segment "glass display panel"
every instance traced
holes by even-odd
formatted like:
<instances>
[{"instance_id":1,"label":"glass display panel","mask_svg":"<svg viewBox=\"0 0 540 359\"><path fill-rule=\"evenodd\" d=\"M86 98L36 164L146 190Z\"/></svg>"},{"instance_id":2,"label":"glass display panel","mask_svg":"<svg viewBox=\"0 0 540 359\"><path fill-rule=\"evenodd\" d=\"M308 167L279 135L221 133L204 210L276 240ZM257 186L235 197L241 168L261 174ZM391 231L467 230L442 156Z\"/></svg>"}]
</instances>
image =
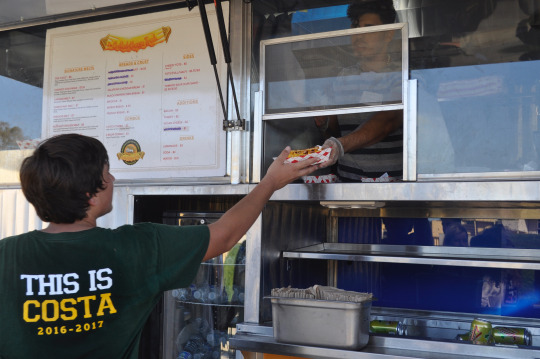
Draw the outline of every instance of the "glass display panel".
<instances>
[{"instance_id":1,"label":"glass display panel","mask_svg":"<svg viewBox=\"0 0 540 359\"><path fill-rule=\"evenodd\" d=\"M347 35L343 35L266 45L264 49L265 109L266 114L379 105L396 104L402 103L402 46L400 30L388 30L374 31L372 26L369 33L364 29L351 30ZM381 47L385 47L384 56L373 56L381 53Z\"/></svg>"},{"instance_id":2,"label":"glass display panel","mask_svg":"<svg viewBox=\"0 0 540 359\"><path fill-rule=\"evenodd\" d=\"M498 248L529 249L540 249L540 219L495 219L453 218L385 218L357 217L338 217L338 243L405 245L436 246Z\"/></svg>"},{"instance_id":3,"label":"glass display panel","mask_svg":"<svg viewBox=\"0 0 540 359\"><path fill-rule=\"evenodd\" d=\"M540 70L538 19L539 10L538 3L510 1L495 1L482 8L474 6L457 22L446 21L460 9L458 4L435 4L417 10L424 15L430 14L441 21L437 24L429 24L416 34L411 30L411 79L418 79L418 150L417 169L419 175L426 174L503 172L524 172L540 170L540 141L538 108L540 104L539 87L540 81L536 75ZM419 17L410 8L401 14L420 24ZM431 41L434 45L429 54L419 50ZM436 7L441 7L439 13L435 12ZM446 16L441 8L447 8Z\"/></svg>"},{"instance_id":4,"label":"glass display panel","mask_svg":"<svg viewBox=\"0 0 540 359\"><path fill-rule=\"evenodd\" d=\"M489 265L473 267L454 265L433 265L392 263L362 262L337 262L337 273L338 287L350 290L372 292L377 299L377 306L385 307L500 315L536 318L540 318L540 272L535 270L494 268ZM345 243L422 246L493 248L508 248L504 255L512 256L512 250L523 249L540 249L539 219L486 219L464 218L398 218L338 217L338 243ZM384 252L384 245L377 249Z\"/></svg>"},{"instance_id":5,"label":"glass display panel","mask_svg":"<svg viewBox=\"0 0 540 359\"><path fill-rule=\"evenodd\" d=\"M514 317L540 318L540 271L530 270L519 270L449 266L389 263L339 262L337 271L338 287L342 289L373 293L377 300L374 304L378 307L465 313Z\"/></svg>"},{"instance_id":6,"label":"glass display panel","mask_svg":"<svg viewBox=\"0 0 540 359\"><path fill-rule=\"evenodd\" d=\"M418 79L418 174L485 172L540 171L540 134L538 109L540 105L540 79L532 74L540 73L540 61L529 61L483 65L477 65L416 71L412 71L411 76Z\"/></svg>"}]
</instances>

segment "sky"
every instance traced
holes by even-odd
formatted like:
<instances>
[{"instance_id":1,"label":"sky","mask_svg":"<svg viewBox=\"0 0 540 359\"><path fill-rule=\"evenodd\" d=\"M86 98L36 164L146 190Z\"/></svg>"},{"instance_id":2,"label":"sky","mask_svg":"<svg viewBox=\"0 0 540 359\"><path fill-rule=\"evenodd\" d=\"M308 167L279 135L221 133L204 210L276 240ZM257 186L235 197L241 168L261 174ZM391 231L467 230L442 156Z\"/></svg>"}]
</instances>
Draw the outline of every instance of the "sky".
<instances>
[{"instance_id":1,"label":"sky","mask_svg":"<svg viewBox=\"0 0 540 359\"><path fill-rule=\"evenodd\" d=\"M29 139L41 138L42 101L43 93L42 88L37 87L26 84L6 77L0 76L0 122L5 122L9 123L11 127L17 126L22 129L25 137Z\"/></svg>"}]
</instances>

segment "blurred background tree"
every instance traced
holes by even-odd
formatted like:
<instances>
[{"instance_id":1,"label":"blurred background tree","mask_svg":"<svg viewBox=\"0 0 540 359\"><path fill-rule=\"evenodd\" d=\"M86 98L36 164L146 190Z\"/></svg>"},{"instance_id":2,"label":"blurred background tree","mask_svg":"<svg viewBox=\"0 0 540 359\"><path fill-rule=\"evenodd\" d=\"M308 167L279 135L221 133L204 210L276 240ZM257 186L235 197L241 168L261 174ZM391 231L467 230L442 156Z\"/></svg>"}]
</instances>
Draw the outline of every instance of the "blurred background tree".
<instances>
[{"instance_id":1,"label":"blurred background tree","mask_svg":"<svg viewBox=\"0 0 540 359\"><path fill-rule=\"evenodd\" d=\"M25 139L23 132L21 128L16 126L10 127L9 123L0 121L0 150L4 150L17 149L18 147L17 142Z\"/></svg>"}]
</instances>

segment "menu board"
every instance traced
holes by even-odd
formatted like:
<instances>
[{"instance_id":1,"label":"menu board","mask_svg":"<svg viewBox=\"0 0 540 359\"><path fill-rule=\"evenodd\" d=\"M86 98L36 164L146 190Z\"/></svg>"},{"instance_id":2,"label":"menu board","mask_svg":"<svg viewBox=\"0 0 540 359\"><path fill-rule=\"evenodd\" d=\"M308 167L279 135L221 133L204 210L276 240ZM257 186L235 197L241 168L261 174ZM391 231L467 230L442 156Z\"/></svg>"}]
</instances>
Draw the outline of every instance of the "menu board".
<instances>
[{"instance_id":1,"label":"menu board","mask_svg":"<svg viewBox=\"0 0 540 359\"><path fill-rule=\"evenodd\" d=\"M109 155L111 171L117 179L125 180L224 176L226 172L226 134L222 129L223 114L214 70L210 60L198 8L182 9L59 28L48 30L46 41L42 138L67 133L77 133L98 138L105 146ZM214 6L210 4L206 9L215 45L221 45ZM216 56L218 60L217 69L221 84L225 88L226 67L220 46L215 46ZM224 17L228 18L228 3L223 3Z\"/></svg>"}]
</instances>

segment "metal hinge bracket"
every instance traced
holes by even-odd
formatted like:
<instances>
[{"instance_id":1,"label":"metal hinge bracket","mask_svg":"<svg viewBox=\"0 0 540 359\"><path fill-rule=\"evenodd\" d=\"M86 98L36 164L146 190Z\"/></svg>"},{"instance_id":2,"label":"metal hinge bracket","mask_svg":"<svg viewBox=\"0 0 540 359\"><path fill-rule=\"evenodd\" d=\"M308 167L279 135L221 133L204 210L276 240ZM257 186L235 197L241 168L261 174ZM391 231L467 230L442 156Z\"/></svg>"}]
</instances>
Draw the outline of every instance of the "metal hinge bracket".
<instances>
[{"instance_id":1,"label":"metal hinge bracket","mask_svg":"<svg viewBox=\"0 0 540 359\"><path fill-rule=\"evenodd\" d=\"M245 126L246 124L245 119L240 119L235 121L233 120L224 120L223 123L223 130L226 131L243 131L247 128Z\"/></svg>"}]
</instances>

